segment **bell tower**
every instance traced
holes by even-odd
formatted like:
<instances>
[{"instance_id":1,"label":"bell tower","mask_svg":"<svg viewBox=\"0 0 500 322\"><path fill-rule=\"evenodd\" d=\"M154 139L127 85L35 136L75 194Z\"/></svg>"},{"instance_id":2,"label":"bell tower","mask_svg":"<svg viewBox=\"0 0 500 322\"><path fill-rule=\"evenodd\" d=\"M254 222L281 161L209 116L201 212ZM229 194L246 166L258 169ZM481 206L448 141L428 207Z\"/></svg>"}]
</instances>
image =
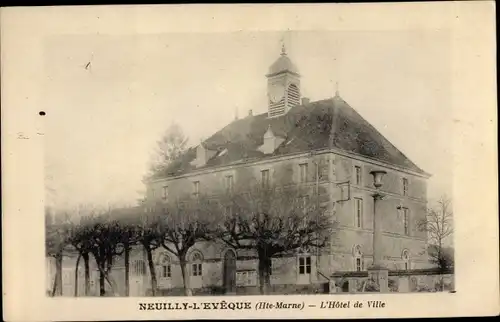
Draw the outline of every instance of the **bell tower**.
<instances>
[{"instance_id":1,"label":"bell tower","mask_svg":"<svg viewBox=\"0 0 500 322\"><path fill-rule=\"evenodd\" d=\"M288 56L284 44L283 44L280 56L270 67L266 76L268 84L267 88L268 96L268 117L278 117L286 114L293 107L300 104L300 75L297 69Z\"/></svg>"}]
</instances>

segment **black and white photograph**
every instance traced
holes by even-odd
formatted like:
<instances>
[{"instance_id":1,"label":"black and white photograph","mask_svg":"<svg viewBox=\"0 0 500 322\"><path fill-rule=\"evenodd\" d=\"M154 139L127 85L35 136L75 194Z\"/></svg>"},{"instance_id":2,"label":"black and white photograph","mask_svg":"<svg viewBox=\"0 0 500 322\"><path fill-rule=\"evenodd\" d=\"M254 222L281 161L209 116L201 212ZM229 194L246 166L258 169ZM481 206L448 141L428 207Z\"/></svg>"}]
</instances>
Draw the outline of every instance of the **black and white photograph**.
<instances>
[{"instance_id":1,"label":"black and white photograph","mask_svg":"<svg viewBox=\"0 0 500 322\"><path fill-rule=\"evenodd\" d=\"M46 249L47 253L47 291L50 296L129 296L310 294L348 292L430 292L453 291L453 202L449 191L453 172L446 167L452 155L446 148L450 106L450 35L445 32L299 32L271 32L109 37L57 37L46 44L47 97L52 103L46 129L47 205Z\"/></svg>"},{"instance_id":2,"label":"black and white photograph","mask_svg":"<svg viewBox=\"0 0 500 322\"><path fill-rule=\"evenodd\" d=\"M464 202L455 185L480 188L477 181L461 181L456 126L473 126L473 120L461 118L455 106L456 77L467 77L456 72L457 37L452 28L427 28L414 26L346 28L334 4L329 10L338 28L303 28L297 20L280 20L278 4L265 17L279 19L279 28L203 29L201 21L192 20L193 31L181 31L168 19L162 20L160 12L168 13L168 6L158 6L151 19L160 29L156 32L139 13L125 15L125 10L91 17L96 25L107 23L117 27L111 31L71 31L79 22L76 8L72 8L75 19L66 32L60 30L38 40L37 89L36 130L15 131L18 145L36 139L43 163L33 182L42 193L39 218L43 218L43 251L44 266L32 264L43 276L44 296L47 300L68 299L135 298L139 304L143 300L209 299L262 301L254 309L303 309L289 298L300 295L318 303L309 305L318 309L341 309L345 296L383 308L377 296L400 295L402 303L412 301L412 294L464 296L455 272L461 268L456 258L465 237L457 233L457 203ZM488 213L466 213L471 220Z\"/></svg>"}]
</instances>

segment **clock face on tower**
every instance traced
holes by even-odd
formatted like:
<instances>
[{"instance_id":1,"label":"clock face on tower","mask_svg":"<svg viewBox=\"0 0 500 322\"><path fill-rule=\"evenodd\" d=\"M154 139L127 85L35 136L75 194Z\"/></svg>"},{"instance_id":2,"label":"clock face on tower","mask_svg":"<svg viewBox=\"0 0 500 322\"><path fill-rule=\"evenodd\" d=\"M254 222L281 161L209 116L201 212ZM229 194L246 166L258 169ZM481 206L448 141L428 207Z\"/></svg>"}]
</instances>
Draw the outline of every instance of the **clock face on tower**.
<instances>
[{"instance_id":1,"label":"clock face on tower","mask_svg":"<svg viewBox=\"0 0 500 322\"><path fill-rule=\"evenodd\" d=\"M285 87L281 84L271 84L269 88L269 92L268 94L270 99L272 103L276 103L282 100L284 96L285 92Z\"/></svg>"}]
</instances>

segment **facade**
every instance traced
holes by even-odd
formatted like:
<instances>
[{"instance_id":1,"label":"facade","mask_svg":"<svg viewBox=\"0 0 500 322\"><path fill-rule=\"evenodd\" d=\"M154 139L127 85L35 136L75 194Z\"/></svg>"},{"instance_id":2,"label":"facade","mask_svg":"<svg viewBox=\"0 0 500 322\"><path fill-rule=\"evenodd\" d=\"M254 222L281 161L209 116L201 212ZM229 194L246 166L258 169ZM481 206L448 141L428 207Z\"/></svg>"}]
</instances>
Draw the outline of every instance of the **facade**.
<instances>
[{"instance_id":1,"label":"facade","mask_svg":"<svg viewBox=\"0 0 500 322\"><path fill-rule=\"evenodd\" d=\"M280 57L271 66L267 74L269 104L267 113L253 115L251 111L245 118L235 120L173 163L163 177L154 178L147 185L147 201L169 203L187 193L198 194L202 193L215 194L222 190L248 184L249 180L279 181L284 184L299 184L311 187L311 193L318 193L329 212L339 225L331 244L321 251L299 250L295 255L273 259L271 283L278 285L312 284L323 282L336 271L362 271L371 265L373 252L373 180L369 172L374 169L387 171L382 189L385 198L377 204L377 211L382 213L381 227L382 233L383 264L390 269L414 269L427 267L426 244L426 233L417 230L417 222L426 217L426 181L429 175L415 165L365 120L336 93L334 97L315 102L300 97L300 74L283 47ZM226 265L235 267L237 285L258 285L257 263L255 254L241 252L217 243L198 243L191 251L190 258L193 264L189 266L192 287L223 286ZM182 287L182 282L173 256L169 256L171 276L166 283L167 287ZM195 263L201 264L197 269Z\"/></svg>"},{"instance_id":2,"label":"facade","mask_svg":"<svg viewBox=\"0 0 500 322\"><path fill-rule=\"evenodd\" d=\"M426 191L428 175L407 158L336 93L333 97L313 102L300 96L300 73L283 48L280 56L271 66L266 76L268 84L268 112L256 116L250 111L246 117L235 120L173 162L166 173L147 182L147 194L145 204L170 203L187 193L198 194L203 193L216 194L224 189L230 189L246 184L251 180L298 184L311 188L311 193L317 193L329 215L339 223L329 245L320 251L302 249L293 254L272 259L271 285L285 292L296 290L302 286L312 286L327 282L329 277L340 271L365 271L372 263L374 246L382 250L384 266L391 270L406 270L430 267L426 252L426 233L417 229L417 222L425 218L427 202ZM257 255L251 252L232 249L219 242L200 242L190 249L188 256L188 274L193 290L224 288L231 275L236 282L236 286L258 286ZM177 258L163 249L157 249L154 255L157 271L159 288L168 295L184 285ZM150 279L145 255L138 247L131 258L131 275L130 282L131 296L146 294ZM373 245L374 208L372 170L386 170L382 192L386 196L376 204L380 214L381 245ZM123 267L119 258L112 269L116 281L122 281ZM93 288L98 286L97 270L93 269ZM65 261L65 266L74 270L74 261Z\"/></svg>"}]
</instances>

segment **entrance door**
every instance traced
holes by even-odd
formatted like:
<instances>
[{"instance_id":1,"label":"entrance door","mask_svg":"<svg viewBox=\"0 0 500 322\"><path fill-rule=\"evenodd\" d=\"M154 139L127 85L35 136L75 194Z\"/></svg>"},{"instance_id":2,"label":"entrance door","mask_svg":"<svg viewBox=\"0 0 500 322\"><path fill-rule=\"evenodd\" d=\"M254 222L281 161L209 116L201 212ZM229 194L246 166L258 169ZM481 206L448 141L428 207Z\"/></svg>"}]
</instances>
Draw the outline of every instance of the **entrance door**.
<instances>
[{"instance_id":1,"label":"entrance door","mask_svg":"<svg viewBox=\"0 0 500 322\"><path fill-rule=\"evenodd\" d=\"M223 273L223 277L225 293L236 293L236 253L232 250L227 250L224 256Z\"/></svg>"}]
</instances>

